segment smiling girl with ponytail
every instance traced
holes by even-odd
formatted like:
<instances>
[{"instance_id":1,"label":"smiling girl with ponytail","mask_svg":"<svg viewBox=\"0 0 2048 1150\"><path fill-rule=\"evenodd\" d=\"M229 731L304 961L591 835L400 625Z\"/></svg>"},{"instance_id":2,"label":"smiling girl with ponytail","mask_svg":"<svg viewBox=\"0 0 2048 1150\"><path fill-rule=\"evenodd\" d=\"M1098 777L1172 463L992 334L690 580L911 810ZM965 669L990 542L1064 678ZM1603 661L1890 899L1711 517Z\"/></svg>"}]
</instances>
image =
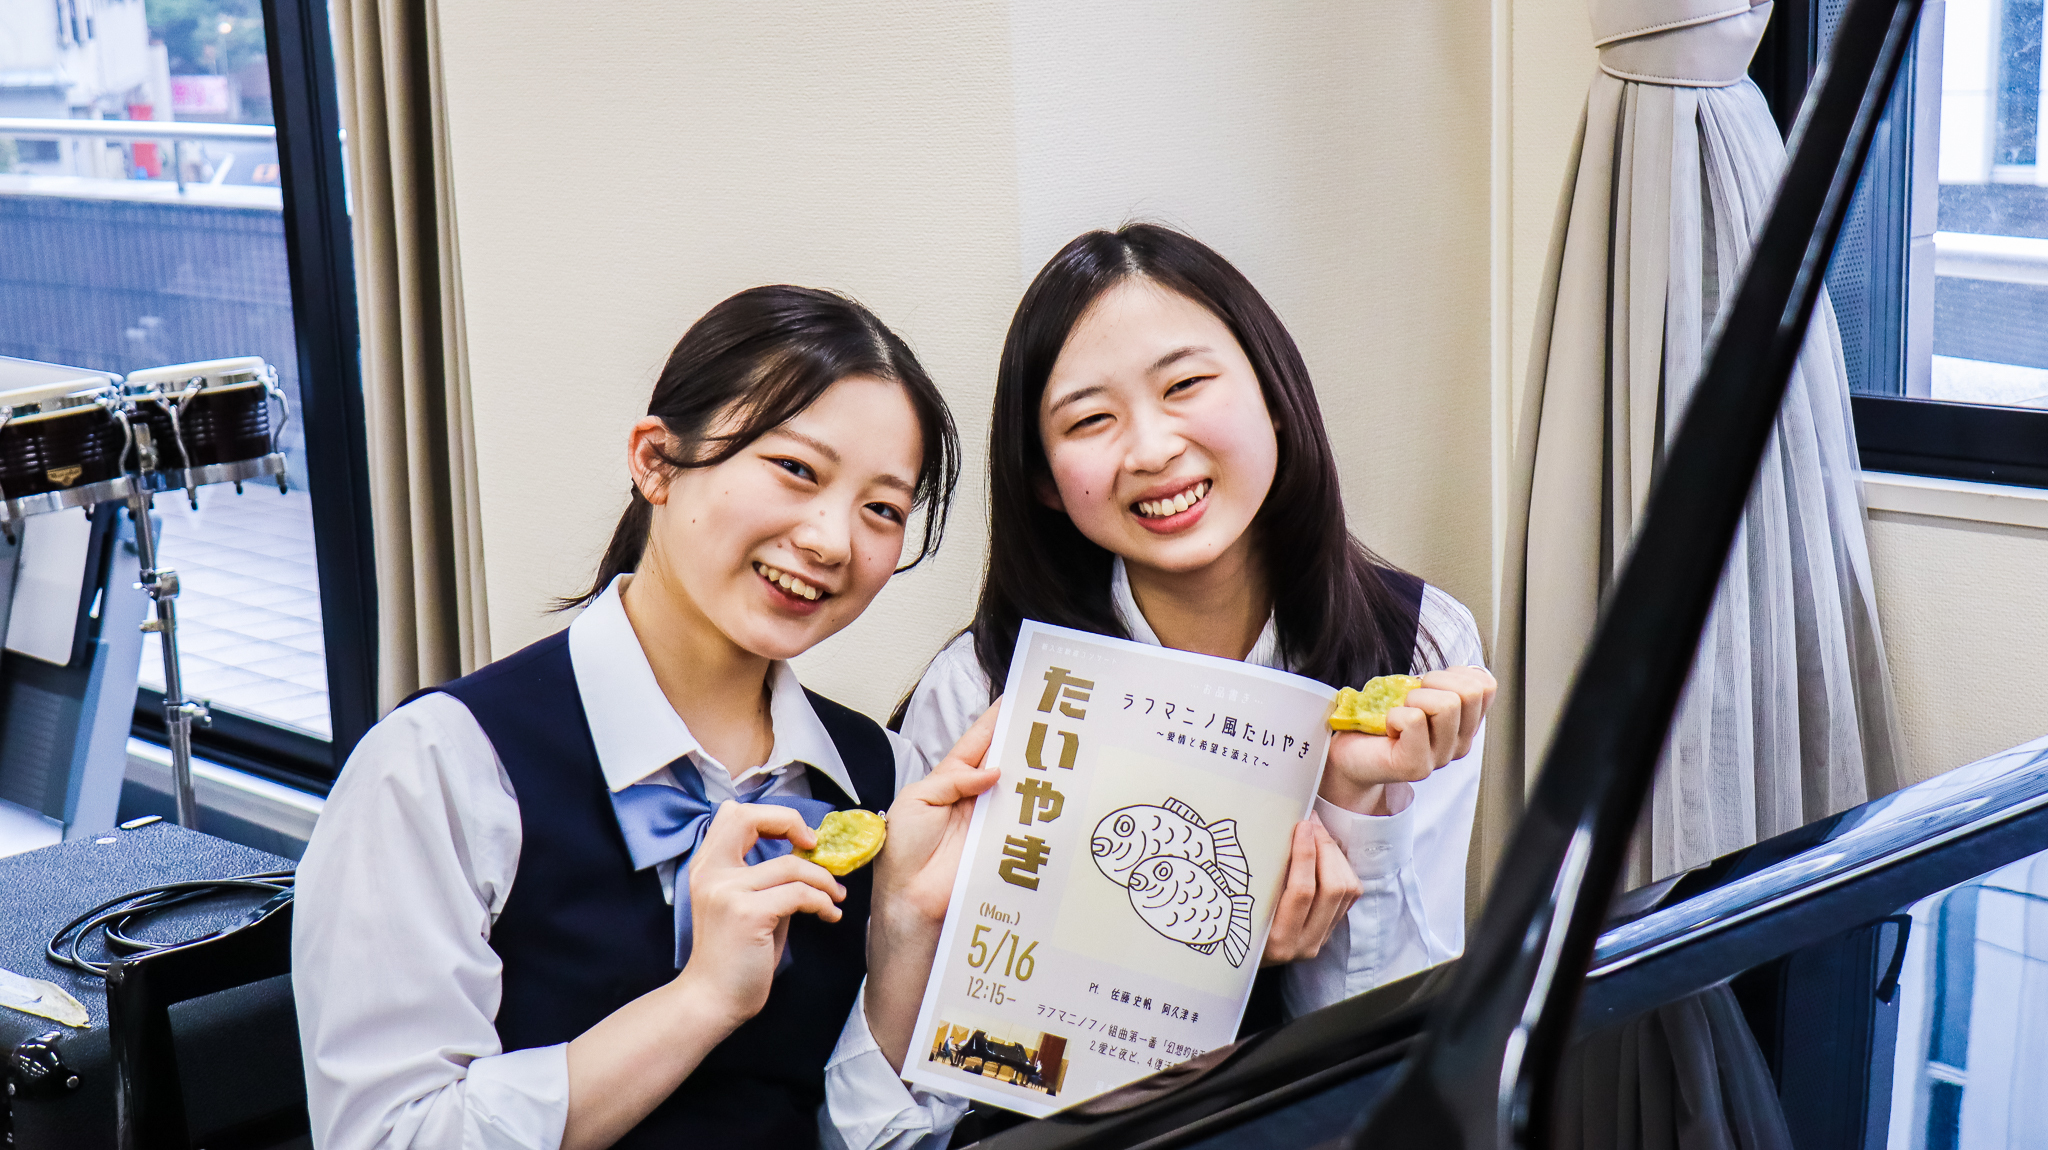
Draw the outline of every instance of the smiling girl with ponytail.
<instances>
[{"instance_id":1,"label":"smiling girl with ponytail","mask_svg":"<svg viewBox=\"0 0 2048 1150\"><path fill-rule=\"evenodd\" d=\"M859 304L830 292L776 285L743 292L714 307L681 338L623 446L632 494L591 586L566 602L583 608L564 631L399 706L359 743L333 790L300 868L293 966L314 1139L321 1147L815 1145L821 1111L835 1143L859 1147L956 1118L949 1102L910 1095L896 1075L928 971L971 800L995 780L979 768L991 723L980 724L930 777L905 741L800 685L788 661L852 623L897 570L918 514L916 563L939 543L958 464L954 429L941 397L904 342ZM839 878L790 851L813 846L824 814L854 807L891 813L887 845L873 866Z\"/></svg>"}]
</instances>

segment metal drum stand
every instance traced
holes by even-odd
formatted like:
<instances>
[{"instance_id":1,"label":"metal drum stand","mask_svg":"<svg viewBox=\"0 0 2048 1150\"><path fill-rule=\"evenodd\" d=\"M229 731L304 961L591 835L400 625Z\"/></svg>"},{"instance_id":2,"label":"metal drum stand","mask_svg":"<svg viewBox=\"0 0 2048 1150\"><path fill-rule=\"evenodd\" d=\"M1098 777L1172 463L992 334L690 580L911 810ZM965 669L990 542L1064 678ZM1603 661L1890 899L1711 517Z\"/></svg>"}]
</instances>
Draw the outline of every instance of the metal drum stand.
<instances>
[{"instance_id":1,"label":"metal drum stand","mask_svg":"<svg viewBox=\"0 0 2048 1150\"><path fill-rule=\"evenodd\" d=\"M184 698L177 641L175 600L180 590L176 571L156 567L156 530L152 515L153 493L140 483L127 500L135 531L141 581L137 587L147 591L155 605L155 618L143 622L142 629L159 635L164 674L163 710L171 758L178 824L190 829L198 828L198 813L191 769L191 726L210 726L211 714L205 703ZM157 467L157 450L147 424L135 425L136 445L144 473Z\"/></svg>"},{"instance_id":2,"label":"metal drum stand","mask_svg":"<svg viewBox=\"0 0 2048 1150\"><path fill-rule=\"evenodd\" d=\"M176 571L158 568L156 528L151 516L154 492L181 489L196 511L198 486L232 481L239 495L244 481L274 477L281 493L286 490L286 459L276 448L291 409L273 371L260 357L238 357L147 369L130 373L120 388L130 414L137 482L127 500L136 528L141 584L155 603L155 617L142 625L159 636L164 669L164 718L171 755L178 822L196 830L198 814L191 774L191 733L193 725L211 726L211 713L206 703L184 697L176 632L176 599L181 589ZM282 415L274 425L270 417L270 403L277 403Z\"/></svg>"}]
</instances>

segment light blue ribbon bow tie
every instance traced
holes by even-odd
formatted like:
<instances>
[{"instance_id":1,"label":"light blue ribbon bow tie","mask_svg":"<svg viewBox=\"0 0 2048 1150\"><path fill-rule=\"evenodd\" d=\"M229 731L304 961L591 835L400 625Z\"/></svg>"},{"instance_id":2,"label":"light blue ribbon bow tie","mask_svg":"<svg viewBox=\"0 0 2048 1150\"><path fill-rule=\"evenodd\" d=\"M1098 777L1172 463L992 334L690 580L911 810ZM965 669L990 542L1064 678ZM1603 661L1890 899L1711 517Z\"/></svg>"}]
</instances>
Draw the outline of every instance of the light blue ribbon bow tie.
<instances>
[{"instance_id":1,"label":"light blue ribbon bow tie","mask_svg":"<svg viewBox=\"0 0 2048 1150\"><path fill-rule=\"evenodd\" d=\"M677 864L673 887L676 969L684 967L693 941L687 864L690 854L700 845L718 808L706 799L703 781L694 765L684 759L670 765L670 773L680 787L649 783L629 786L610 795L635 870L645 870L672 858ZM739 800L792 808L814 829L834 806L826 801L789 795L762 795L776 781L772 779ZM744 858L755 865L791 852L794 848L785 839L760 839ZM786 946L777 971L790 962Z\"/></svg>"}]
</instances>

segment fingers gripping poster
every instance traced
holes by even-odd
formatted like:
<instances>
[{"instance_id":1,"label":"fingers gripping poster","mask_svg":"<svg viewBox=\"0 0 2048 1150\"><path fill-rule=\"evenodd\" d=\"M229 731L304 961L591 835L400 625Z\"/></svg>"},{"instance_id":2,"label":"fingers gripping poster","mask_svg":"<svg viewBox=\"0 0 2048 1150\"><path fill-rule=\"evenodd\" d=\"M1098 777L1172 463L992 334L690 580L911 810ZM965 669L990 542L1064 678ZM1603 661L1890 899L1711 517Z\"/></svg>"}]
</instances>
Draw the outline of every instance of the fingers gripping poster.
<instances>
[{"instance_id":1,"label":"fingers gripping poster","mask_svg":"<svg viewBox=\"0 0 2048 1150\"><path fill-rule=\"evenodd\" d=\"M1309 813L1330 739L1325 722L1335 692L1321 683L1261 667L1028 622L1021 629L988 762L1002 771L999 783L978 800L904 1073L912 1082L1041 1117L1234 1041L1285 874L1293 827Z\"/></svg>"}]
</instances>

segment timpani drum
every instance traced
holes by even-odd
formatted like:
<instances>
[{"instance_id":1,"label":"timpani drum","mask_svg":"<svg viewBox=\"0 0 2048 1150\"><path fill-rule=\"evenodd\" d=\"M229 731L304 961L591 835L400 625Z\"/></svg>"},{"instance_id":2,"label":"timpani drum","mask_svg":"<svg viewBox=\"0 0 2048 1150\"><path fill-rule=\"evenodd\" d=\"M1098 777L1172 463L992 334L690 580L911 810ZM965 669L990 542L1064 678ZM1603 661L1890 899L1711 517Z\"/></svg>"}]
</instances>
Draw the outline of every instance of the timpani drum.
<instances>
[{"instance_id":1,"label":"timpani drum","mask_svg":"<svg viewBox=\"0 0 2048 1150\"><path fill-rule=\"evenodd\" d=\"M131 373L121 389L137 429L145 428L156 459L149 461L138 444L131 466L153 490L184 489L196 502L196 486L277 476L282 490L286 460L276 446L290 415L288 401L277 384L274 370L259 357L243 357L153 368ZM278 404L280 416L273 428L271 403Z\"/></svg>"},{"instance_id":2,"label":"timpani drum","mask_svg":"<svg viewBox=\"0 0 2048 1150\"><path fill-rule=\"evenodd\" d=\"M24 360L0 358L0 521L13 521L29 515L127 498L136 488L122 467L133 440L117 386L118 376Z\"/></svg>"}]
</instances>

